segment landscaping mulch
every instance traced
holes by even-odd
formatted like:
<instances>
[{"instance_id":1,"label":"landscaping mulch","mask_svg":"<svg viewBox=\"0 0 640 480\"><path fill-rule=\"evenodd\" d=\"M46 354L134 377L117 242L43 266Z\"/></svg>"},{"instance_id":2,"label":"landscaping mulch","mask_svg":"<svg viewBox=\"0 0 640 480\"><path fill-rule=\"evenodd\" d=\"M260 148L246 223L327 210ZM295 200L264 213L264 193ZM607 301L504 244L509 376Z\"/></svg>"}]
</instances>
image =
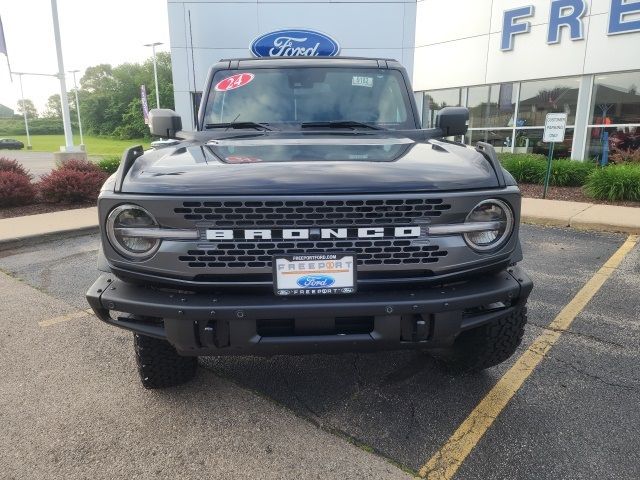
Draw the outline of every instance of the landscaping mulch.
<instances>
[{"instance_id":1,"label":"landscaping mulch","mask_svg":"<svg viewBox=\"0 0 640 480\"><path fill-rule=\"evenodd\" d=\"M58 204L44 203L37 203L29 205L16 207L8 207L0 208L0 219L32 215L66 210L92 207L96 205L95 201L85 203L62 203Z\"/></svg>"},{"instance_id":2,"label":"landscaping mulch","mask_svg":"<svg viewBox=\"0 0 640 480\"><path fill-rule=\"evenodd\" d=\"M547 192L547 199L555 200L581 202L621 206L640 207L640 202L632 201L616 201L598 200L588 196L583 192L582 187L567 187L549 186ZM521 183L519 186L523 197L536 198L542 198L543 190L543 185L535 184L527 184Z\"/></svg>"}]
</instances>

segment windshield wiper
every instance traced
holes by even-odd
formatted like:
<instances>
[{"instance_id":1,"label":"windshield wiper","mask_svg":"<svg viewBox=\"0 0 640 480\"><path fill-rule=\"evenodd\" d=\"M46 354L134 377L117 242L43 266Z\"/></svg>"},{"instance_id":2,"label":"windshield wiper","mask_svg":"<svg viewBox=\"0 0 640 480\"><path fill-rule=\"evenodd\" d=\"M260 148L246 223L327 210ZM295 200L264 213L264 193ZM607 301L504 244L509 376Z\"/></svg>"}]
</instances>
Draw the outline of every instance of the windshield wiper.
<instances>
[{"instance_id":1,"label":"windshield wiper","mask_svg":"<svg viewBox=\"0 0 640 480\"><path fill-rule=\"evenodd\" d=\"M301 128L327 127L332 128L363 128L375 130L387 130L384 128L373 125L361 122L349 120L343 120L341 121L323 121L305 122L301 123Z\"/></svg>"},{"instance_id":2,"label":"windshield wiper","mask_svg":"<svg viewBox=\"0 0 640 480\"><path fill-rule=\"evenodd\" d=\"M236 122L214 123L210 123L205 125L205 129L223 128L240 129L246 129L250 128L258 130L270 131L274 130L267 125L268 124L245 121L246 122Z\"/></svg>"}]
</instances>

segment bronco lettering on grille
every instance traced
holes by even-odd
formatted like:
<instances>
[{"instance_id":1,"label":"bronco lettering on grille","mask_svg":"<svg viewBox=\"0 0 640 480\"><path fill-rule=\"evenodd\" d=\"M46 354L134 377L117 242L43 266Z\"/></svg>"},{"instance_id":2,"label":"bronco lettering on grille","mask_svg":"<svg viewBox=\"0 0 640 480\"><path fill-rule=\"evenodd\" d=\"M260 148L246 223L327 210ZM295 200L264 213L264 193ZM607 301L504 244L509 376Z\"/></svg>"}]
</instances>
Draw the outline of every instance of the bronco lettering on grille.
<instances>
[{"instance_id":1,"label":"bronco lettering on grille","mask_svg":"<svg viewBox=\"0 0 640 480\"><path fill-rule=\"evenodd\" d=\"M281 239L285 240L328 239L339 238L337 239L360 238L418 238L422 235L420 226L407 226L405 227L381 227L359 228L342 228L276 229L227 229L223 230L209 229L206 230L206 236L207 240L264 240Z\"/></svg>"}]
</instances>

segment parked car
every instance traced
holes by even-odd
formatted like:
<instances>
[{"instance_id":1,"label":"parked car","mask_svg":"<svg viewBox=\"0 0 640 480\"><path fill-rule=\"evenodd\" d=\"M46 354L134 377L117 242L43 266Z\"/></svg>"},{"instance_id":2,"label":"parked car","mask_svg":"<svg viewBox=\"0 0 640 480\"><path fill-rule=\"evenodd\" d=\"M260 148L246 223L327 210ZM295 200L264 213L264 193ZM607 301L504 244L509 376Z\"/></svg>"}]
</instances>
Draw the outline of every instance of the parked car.
<instances>
[{"instance_id":1,"label":"parked car","mask_svg":"<svg viewBox=\"0 0 640 480\"><path fill-rule=\"evenodd\" d=\"M6 138L2 138L1 140L0 138L0 149L13 149L18 150L24 148L24 143L20 141L13 139Z\"/></svg>"}]
</instances>

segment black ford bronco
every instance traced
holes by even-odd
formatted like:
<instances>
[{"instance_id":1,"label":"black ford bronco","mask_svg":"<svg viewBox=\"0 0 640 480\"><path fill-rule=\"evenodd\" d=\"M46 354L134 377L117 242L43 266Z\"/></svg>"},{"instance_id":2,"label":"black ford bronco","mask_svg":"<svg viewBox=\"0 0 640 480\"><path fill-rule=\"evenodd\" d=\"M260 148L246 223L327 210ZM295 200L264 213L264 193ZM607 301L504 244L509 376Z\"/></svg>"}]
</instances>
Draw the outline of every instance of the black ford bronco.
<instances>
[{"instance_id":1,"label":"black ford bronco","mask_svg":"<svg viewBox=\"0 0 640 480\"><path fill-rule=\"evenodd\" d=\"M474 148L447 139L465 134L469 115L465 108L444 108L438 113L435 129L422 129L407 72L394 60L342 58L225 59L210 69L195 132L182 131L180 116L170 110L151 110L150 123L152 134L176 140L146 152L137 146L126 151L117 172L105 183L98 201L101 232L100 276L86 296L99 319L133 332L138 369L145 388L161 388L187 381L195 375L199 355L262 355L412 349L428 351L455 369L476 370L498 364L513 354L522 337L526 321L526 302L533 283L516 264L523 258L518 235L521 195L514 179L501 168L491 144L479 143Z\"/></svg>"}]
</instances>

